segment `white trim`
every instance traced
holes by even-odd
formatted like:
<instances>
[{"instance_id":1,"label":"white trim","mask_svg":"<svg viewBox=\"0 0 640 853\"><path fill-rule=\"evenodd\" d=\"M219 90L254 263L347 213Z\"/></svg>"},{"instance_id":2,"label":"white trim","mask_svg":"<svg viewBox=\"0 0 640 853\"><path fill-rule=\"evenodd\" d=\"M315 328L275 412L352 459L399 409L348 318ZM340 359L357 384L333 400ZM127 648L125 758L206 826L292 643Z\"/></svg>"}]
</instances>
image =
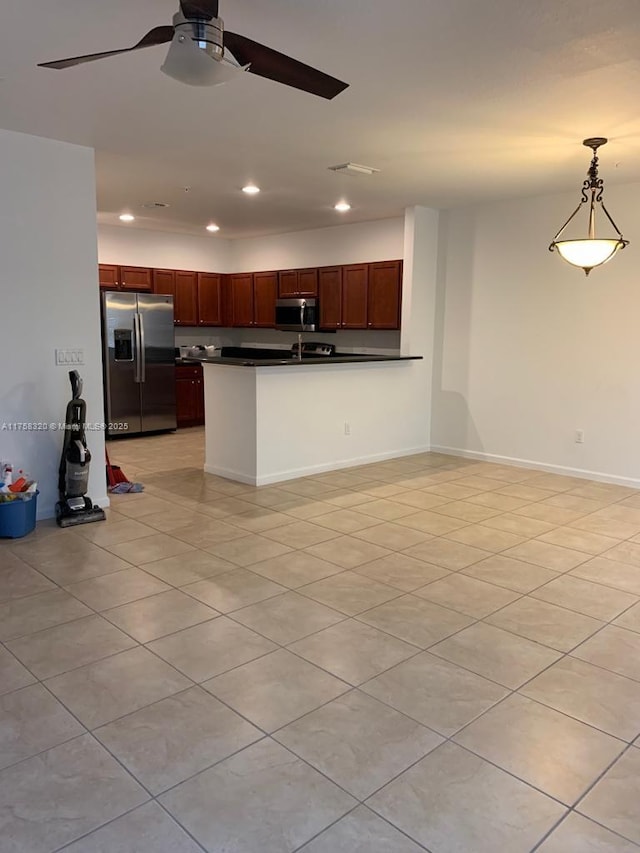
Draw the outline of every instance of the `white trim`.
<instances>
[{"instance_id":1,"label":"white trim","mask_svg":"<svg viewBox=\"0 0 640 853\"><path fill-rule=\"evenodd\" d=\"M463 449L437 445L432 445L431 451L443 454L512 466L525 468L601 482L625 486L640 489L640 479L621 476L552 464L482 452L472 451Z\"/></svg>"},{"instance_id":2,"label":"white trim","mask_svg":"<svg viewBox=\"0 0 640 853\"><path fill-rule=\"evenodd\" d=\"M229 470L205 464L203 469L206 473L247 484L257 486L269 485L275 483L307 477L316 474L360 466L382 461L425 453L431 449L427 446L404 450L398 450L335 462L327 463L296 469L292 469L256 477L252 477L244 473Z\"/></svg>"}]
</instances>

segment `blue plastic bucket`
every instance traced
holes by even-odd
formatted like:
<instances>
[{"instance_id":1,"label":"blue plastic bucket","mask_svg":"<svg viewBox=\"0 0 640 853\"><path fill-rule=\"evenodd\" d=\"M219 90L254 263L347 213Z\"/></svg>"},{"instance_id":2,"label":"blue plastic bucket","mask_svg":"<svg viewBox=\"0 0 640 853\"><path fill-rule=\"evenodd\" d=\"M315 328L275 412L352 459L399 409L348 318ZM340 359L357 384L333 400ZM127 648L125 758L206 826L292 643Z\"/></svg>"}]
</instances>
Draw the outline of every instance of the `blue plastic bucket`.
<instances>
[{"instance_id":1,"label":"blue plastic bucket","mask_svg":"<svg viewBox=\"0 0 640 853\"><path fill-rule=\"evenodd\" d=\"M12 501L0 503L0 538L20 538L35 530L37 509L37 496L40 492L36 491L30 499L26 500L18 498Z\"/></svg>"}]
</instances>

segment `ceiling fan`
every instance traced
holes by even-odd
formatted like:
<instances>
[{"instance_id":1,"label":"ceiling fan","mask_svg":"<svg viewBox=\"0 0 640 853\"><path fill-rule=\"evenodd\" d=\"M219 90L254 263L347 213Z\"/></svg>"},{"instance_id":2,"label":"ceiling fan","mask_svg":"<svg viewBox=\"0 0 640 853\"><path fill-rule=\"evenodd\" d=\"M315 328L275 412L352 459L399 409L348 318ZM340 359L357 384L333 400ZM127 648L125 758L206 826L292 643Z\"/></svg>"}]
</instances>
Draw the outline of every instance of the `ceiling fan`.
<instances>
[{"instance_id":1,"label":"ceiling fan","mask_svg":"<svg viewBox=\"0 0 640 853\"><path fill-rule=\"evenodd\" d=\"M238 72L246 71L327 99L332 99L347 88L348 84L244 36L225 30L222 19L218 17L218 0L179 0L179 11L173 16L173 24L152 29L134 46L118 50L73 57L52 62L42 63L38 67L61 69L157 45L172 43L161 71L189 85L212 86L224 82Z\"/></svg>"}]
</instances>

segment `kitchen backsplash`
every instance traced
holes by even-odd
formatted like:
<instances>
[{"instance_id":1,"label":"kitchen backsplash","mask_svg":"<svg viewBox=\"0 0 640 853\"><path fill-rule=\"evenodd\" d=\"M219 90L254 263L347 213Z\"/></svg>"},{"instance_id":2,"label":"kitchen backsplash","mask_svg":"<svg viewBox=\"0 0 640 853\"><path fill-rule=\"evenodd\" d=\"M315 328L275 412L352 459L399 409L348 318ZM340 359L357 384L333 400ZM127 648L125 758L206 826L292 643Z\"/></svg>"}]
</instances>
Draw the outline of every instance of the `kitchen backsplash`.
<instances>
[{"instance_id":1,"label":"kitchen backsplash","mask_svg":"<svg viewBox=\"0 0 640 853\"><path fill-rule=\"evenodd\" d=\"M276 348L290 349L291 345L298 340L295 332L284 332L273 329L223 328L180 327L175 330L175 346L203 345L226 346L268 346ZM303 333L303 341L323 341L334 344L339 352L346 352L377 354L397 354L400 350L400 331L345 330L334 332Z\"/></svg>"}]
</instances>

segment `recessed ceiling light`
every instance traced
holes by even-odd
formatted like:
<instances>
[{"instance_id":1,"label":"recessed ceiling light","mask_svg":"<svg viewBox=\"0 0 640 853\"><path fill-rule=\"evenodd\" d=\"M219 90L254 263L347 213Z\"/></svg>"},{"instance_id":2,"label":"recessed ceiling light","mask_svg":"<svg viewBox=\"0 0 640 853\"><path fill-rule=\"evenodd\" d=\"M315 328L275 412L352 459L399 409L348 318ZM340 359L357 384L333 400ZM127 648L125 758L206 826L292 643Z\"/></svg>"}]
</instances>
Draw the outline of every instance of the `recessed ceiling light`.
<instances>
[{"instance_id":1,"label":"recessed ceiling light","mask_svg":"<svg viewBox=\"0 0 640 853\"><path fill-rule=\"evenodd\" d=\"M242 188L243 192L249 195L254 195L260 193L260 188L253 184L249 184Z\"/></svg>"},{"instance_id":2,"label":"recessed ceiling light","mask_svg":"<svg viewBox=\"0 0 640 853\"><path fill-rule=\"evenodd\" d=\"M124 222L132 222L135 220L135 216L129 213L123 213L123 214L119 216L119 219Z\"/></svg>"},{"instance_id":3,"label":"recessed ceiling light","mask_svg":"<svg viewBox=\"0 0 640 853\"><path fill-rule=\"evenodd\" d=\"M336 211L343 212L349 211L351 209L351 205L347 202L345 201L341 201L336 204L334 208Z\"/></svg>"},{"instance_id":4,"label":"recessed ceiling light","mask_svg":"<svg viewBox=\"0 0 640 853\"><path fill-rule=\"evenodd\" d=\"M220 227L216 224L214 223L210 223L210 224L206 226L206 230L213 233L219 231Z\"/></svg>"}]
</instances>

